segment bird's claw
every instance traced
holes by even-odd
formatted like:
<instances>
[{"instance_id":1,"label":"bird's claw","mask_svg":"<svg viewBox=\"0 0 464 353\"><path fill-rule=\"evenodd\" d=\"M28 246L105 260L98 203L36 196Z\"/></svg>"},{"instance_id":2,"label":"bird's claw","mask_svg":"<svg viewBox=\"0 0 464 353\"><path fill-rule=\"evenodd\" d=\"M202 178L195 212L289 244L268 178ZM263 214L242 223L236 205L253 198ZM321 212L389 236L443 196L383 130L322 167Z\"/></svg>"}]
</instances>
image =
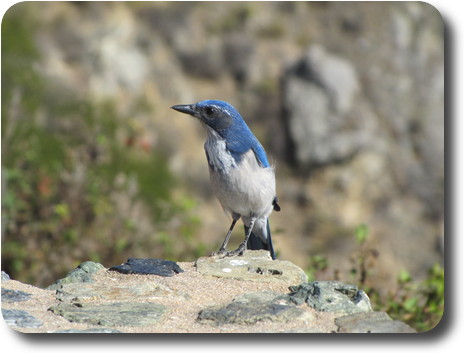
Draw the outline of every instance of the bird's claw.
<instances>
[{"instance_id":1,"label":"bird's claw","mask_svg":"<svg viewBox=\"0 0 464 353\"><path fill-rule=\"evenodd\" d=\"M212 252L210 256L213 257L217 256L218 257L222 258L226 256L228 252L224 249L219 249L218 251Z\"/></svg>"},{"instance_id":2,"label":"bird's claw","mask_svg":"<svg viewBox=\"0 0 464 353\"><path fill-rule=\"evenodd\" d=\"M227 251L224 249L220 249L217 251L212 253L210 256L216 256L222 258L236 256L240 256L244 253L246 246L240 246L235 250L231 251Z\"/></svg>"}]
</instances>

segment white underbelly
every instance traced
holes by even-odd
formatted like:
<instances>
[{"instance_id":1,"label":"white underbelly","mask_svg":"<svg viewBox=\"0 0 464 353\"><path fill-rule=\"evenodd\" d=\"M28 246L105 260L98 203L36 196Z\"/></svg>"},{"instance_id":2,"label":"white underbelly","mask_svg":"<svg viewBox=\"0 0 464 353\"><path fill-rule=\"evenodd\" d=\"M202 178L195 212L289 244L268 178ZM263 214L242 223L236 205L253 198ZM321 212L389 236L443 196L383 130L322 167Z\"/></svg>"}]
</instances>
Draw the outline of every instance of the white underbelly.
<instances>
[{"instance_id":1,"label":"white underbelly","mask_svg":"<svg viewBox=\"0 0 464 353\"><path fill-rule=\"evenodd\" d=\"M210 169L211 184L216 195L225 211L231 213L236 213L244 217L256 216L257 217L267 217L272 211L273 206L272 203L276 194L275 189L275 177L273 167L264 168L259 165L253 151L249 150L244 156L238 167L230 169L228 173L221 173Z\"/></svg>"}]
</instances>

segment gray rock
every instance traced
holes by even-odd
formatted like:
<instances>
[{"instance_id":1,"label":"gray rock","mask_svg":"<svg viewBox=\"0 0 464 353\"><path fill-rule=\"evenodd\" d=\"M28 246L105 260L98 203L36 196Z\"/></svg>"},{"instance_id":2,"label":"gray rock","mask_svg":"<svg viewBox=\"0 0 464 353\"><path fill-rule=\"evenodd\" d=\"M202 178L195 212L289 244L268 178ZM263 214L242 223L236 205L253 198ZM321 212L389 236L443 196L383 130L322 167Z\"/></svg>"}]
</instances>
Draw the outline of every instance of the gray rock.
<instances>
[{"instance_id":1,"label":"gray rock","mask_svg":"<svg viewBox=\"0 0 464 353\"><path fill-rule=\"evenodd\" d=\"M184 271L178 266L176 262L167 260L155 259L145 259L129 258L127 262L121 265L116 266L112 266L109 270L118 272L126 274L150 274L162 276L167 277L173 276Z\"/></svg>"},{"instance_id":2,"label":"gray rock","mask_svg":"<svg viewBox=\"0 0 464 353\"><path fill-rule=\"evenodd\" d=\"M84 323L95 325L106 326L110 327L117 326L142 326L151 325L160 321L167 307L154 303L142 303L120 302L114 303L95 304L91 303L77 303L75 304L61 303L48 309L55 314L63 317L71 322Z\"/></svg>"},{"instance_id":3,"label":"gray rock","mask_svg":"<svg viewBox=\"0 0 464 353\"><path fill-rule=\"evenodd\" d=\"M366 127L369 126L359 117L351 118L349 114L352 110L355 97L359 90L359 84L356 72L353 66L346 60L327 52L321 45L312 45L304 56L288 70L284 80L283 100L286 116L285 122L288 126L289 136L295 146L294 155L295 160L300 167L305 168L339 162L350 158L360 150L367 141Z\"/></svg>"},{"instance_id":4,"label":"gray rock","mask_svg":"<svg viewBox=\"0 0 464 353\"><path fill-rule=\"evenodd\" d=\"M258 292L252 292L243 294L238 296L233 300L234 302L247 303L261 303L272 302L280 298L281 294L276 292L262 291Z\"/></svg>"},{"instance_id":5,"label":"gray rock","mask_svg":"<svg viewBox=\"0 0 464 353\"><path fill-rule=\"evenodd\" d=\"M307 277L303 270L289 261L272 260L268 251L262 250L256 251L246 250L242 256L237 256L220 258L215 256L209 257L203 257L198 259L195 264L197 271L204 275L229 278L250 281L275 282L284 282L290 284L298 284L307 280Z\"/></svg>"},{"instance_id":6,"label":"gray rock","mask_svg":"<svg viewBox=\"0 0 464 353\"><path fill-rule=\"evenodd\" d=\"M310 328L306 327L303 327L301 328L291 330L278 332L279 333L286 333L290 334L301 333L308 333L319 334L323 334L328 333L317 328L311 327ZM268 332L271 333L275 333L273 332Z\"/></svg>"},{"instance_id":7,"label":"gray rock","mask_svg":"<svg viewBox=\"0 0 464 353\"><path fill-rule=\"evenodd\" d=\"M313 308L319 311L334 312L339 312L349 314L372 311L369 298L364 291L358 289L355 285L351 285L336 281L317 281L313 282L304 283L298 286L289 287L292 292L286 297L289 301L298 305L306 303Z\"/></svg>"},{"instance_id":8,"label":"gray rock","mask_svg":"<svg viewBox=\"0 0 464 353\"><path fill-rule=\"evenodd\" d=\"M62 285L70 283L89 283L93 282L93 275L99 271L105 269L105 267L99 263L97 263L90 261L82 263L75 269L69 272L67 276L54 282L54 283L45 289L51 290L60 289Z\"/></svg>"},{"instance_id":9,"label":"gray rock","mask_svg":"<svg viewBox=\"0 0 464 353\"><path fill-rule=\"evenodd\" d=\"M190 45L183 48L179 53L178 57L182 66L192 75L212 79L219 77L224 66L223 57L220 45L218 39L213 38L200 48Z\"/></svg>"},{"instance_id":10,"label":"gray rock","mask_svg":"<svg viewBox=\"0 0 464 353\"><path fill-rule=\"evenodd\" d=\"M6 273L7 272L1 271L1 281L6 281L10 280L10 276Z\"/></svg>"},{"instance_id":11,"label":"gray rock","mask_svg":"<svg viewBox=\"0 0 464 353\"><path fill-rule=\"evenodd\" d=\"M345 114L351 109L354 96L359 90L359 82L356 71L349 61L333 54L328 52L322 45L314 44L310 46L298 66L300 76L314 83L325 91L335 112Z\"/></svg>"},{"instance_id":12,"label":"gray rock","mask_svg":"<svg viewBox=\"0 0 464 353\"><path fill-rule=\"evenodd\" d=\"M398 320L393 320L384 312L369 312L367 313L359 313L347 316L340 317L335 319L335 323L339 328L338 332L343 333L415 333L416 331L408 325Z\"/></svg>"},{"instance_id":13,"label":"gray rock","mask_svg":"<svg viewBox=\"0 0 464 353\"><path fill-rule=\"evenodd\" d=\"M163 284L151 282L142 282L134 285L116 283L112 285L97 283L72 283L64 285L56 291L56 298L62 302L73 303L95 302L96 300L115 301L132 300L137 298L145 300L167 297L183 300L188 299L188 295L171 289Z\"/></svg>"},{"instance_id":14,"label":"gray rock","mask_svg":"<svg viewBox=\"0 0 464 353\"><path fill-rule=\"evenodd\" d=\"M28 311L13 309L2 309L2 315L5 321L8 325L13 327L28 328L37 328L43 325L42 321L27 312Z\"/></svg>"},{"instance_id":15,"label":"gray rock","mask_svg":"<svg viewBox=\"0 0 464 353\"><path fill-rule=\"evenodd\" d=\"M243 295L236 298L230 303L224 306L215 306L200 310L197 320L202 323L218 326L226 324L252 325L262 321L283 322L287 322L295 320L314 320L314 318L310 313L287 302L279 300L280 294L269 292L257 292Z\"/></svg>"},{"instance_id":16,"label":"gray rock","mask_svg":"<svg viewBox=\"0 0 464 353\"><path fill-rule=\"evenodd\" d=\"M30 299L31 294L19 290L15 290L1 288L1 301L6 303L19 302L26 301Z\"/></svg>"},{"instance_id":17,"label":"gray rock","mask_svg":"<svg viewBox=\"0 0 464 353\"><path fill-rule=\"evenodd\" d=\"M92 328L90 329L85 329L81 330L77 329L57 330L53 331L48 331L48 333L66 333L64 334L71 333L122 333L121 331L113 329L103 328Z\"/></svg>"},{"instance_id":18,"label":"gray rock","mask_svg":"<svg viewBox=\"0 0 464 353\"><path fill-rule=\"evenodd\" d=\"M244 83L250 80L254 70L252 69L256 69L253 64L253 56L255 49L253 42L250 37L238 34L223 38L223 58L225 58L223 67L226 66L234 78L238 83Z\"/></svg>"}]
</instances>

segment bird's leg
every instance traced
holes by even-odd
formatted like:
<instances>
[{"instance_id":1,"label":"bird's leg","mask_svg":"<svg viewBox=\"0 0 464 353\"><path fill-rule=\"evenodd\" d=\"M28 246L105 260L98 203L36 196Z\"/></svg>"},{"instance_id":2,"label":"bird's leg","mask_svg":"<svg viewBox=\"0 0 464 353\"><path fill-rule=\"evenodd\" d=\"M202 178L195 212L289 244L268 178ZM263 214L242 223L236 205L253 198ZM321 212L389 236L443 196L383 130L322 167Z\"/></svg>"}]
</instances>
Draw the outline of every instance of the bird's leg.
<instances>
[{"instance_id":1,"label":"bird's leg","mask_svg":"<svg viewBox=\"0 0 464 353\"><path fill-rule=\"evenodd\" d=\"M223 243L218 251L212 253L212 256L224 254L226 251L226 247L228 243L232 232L236 223L240 218L240 215L234 213L232 216L233 220L228 232L223 242Z\"/></svg>"},{"instance_id":2,"label":"bird's leg","mask_svg":"<svg viewBox=\"0 0 464 353\"><path fill-rule=\"evenodd\" d=\"M248 228L248 232L246 233L244 241L241 243L237 249L233 251L227 252L226 256L230 256L241 255L245 251L247 244L249 238L252 232L254 224L256 220L256 217L251 217L249 226Z\"/></svg>"},{"instance_id":3,"label":"bird's leg","mask_svg":"<svg viewBox=\"0 0 464 353\"><path fill-rule=\"evenodd\" d=\"M236 219L234 218L226 236L219 250L219 252L224 252L227 245L229 241L231 234L236 223L238 219Z\"/></svg>"}]
</instances>

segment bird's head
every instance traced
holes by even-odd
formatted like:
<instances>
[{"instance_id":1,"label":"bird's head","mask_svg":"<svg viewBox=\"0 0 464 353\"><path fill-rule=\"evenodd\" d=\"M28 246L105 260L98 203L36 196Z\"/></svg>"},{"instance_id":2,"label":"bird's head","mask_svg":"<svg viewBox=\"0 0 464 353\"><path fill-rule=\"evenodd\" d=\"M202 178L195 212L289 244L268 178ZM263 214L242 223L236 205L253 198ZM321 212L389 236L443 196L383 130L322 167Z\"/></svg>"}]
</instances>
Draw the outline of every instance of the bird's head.
<instances>
[{"instance_id":1,"label":"bird's head","mask_svg":"<svg viewBox=\"0 0 464 353\"><path fill-rule=\"evenodd\" d=\"M194 104L186 105L177 105L170 107L177 111L191 115L197 118L206 126L212 129L220 134L234 124L243 121L240 115L233 106L226 102L217 100L206 100Z\"/></svg>"},{"instance_id":2,"label":"bird's head","mask_svg":"<svg viewBox=\"0 0 464 353\"><path fill-rule=\"evenodd\" d=\"M191 115L200 120L209 133L213 132L218 135L226 142L227 148L237 162L241 160L243 154L252 149L256 155L259 163L265 167L269 167L269 163L265 151L257 139L253 134L241 116L235 108L227 102L216 100L207 100L189 105L175 105L170 108L180 112Z\"/></svg>"}]
</instances>

